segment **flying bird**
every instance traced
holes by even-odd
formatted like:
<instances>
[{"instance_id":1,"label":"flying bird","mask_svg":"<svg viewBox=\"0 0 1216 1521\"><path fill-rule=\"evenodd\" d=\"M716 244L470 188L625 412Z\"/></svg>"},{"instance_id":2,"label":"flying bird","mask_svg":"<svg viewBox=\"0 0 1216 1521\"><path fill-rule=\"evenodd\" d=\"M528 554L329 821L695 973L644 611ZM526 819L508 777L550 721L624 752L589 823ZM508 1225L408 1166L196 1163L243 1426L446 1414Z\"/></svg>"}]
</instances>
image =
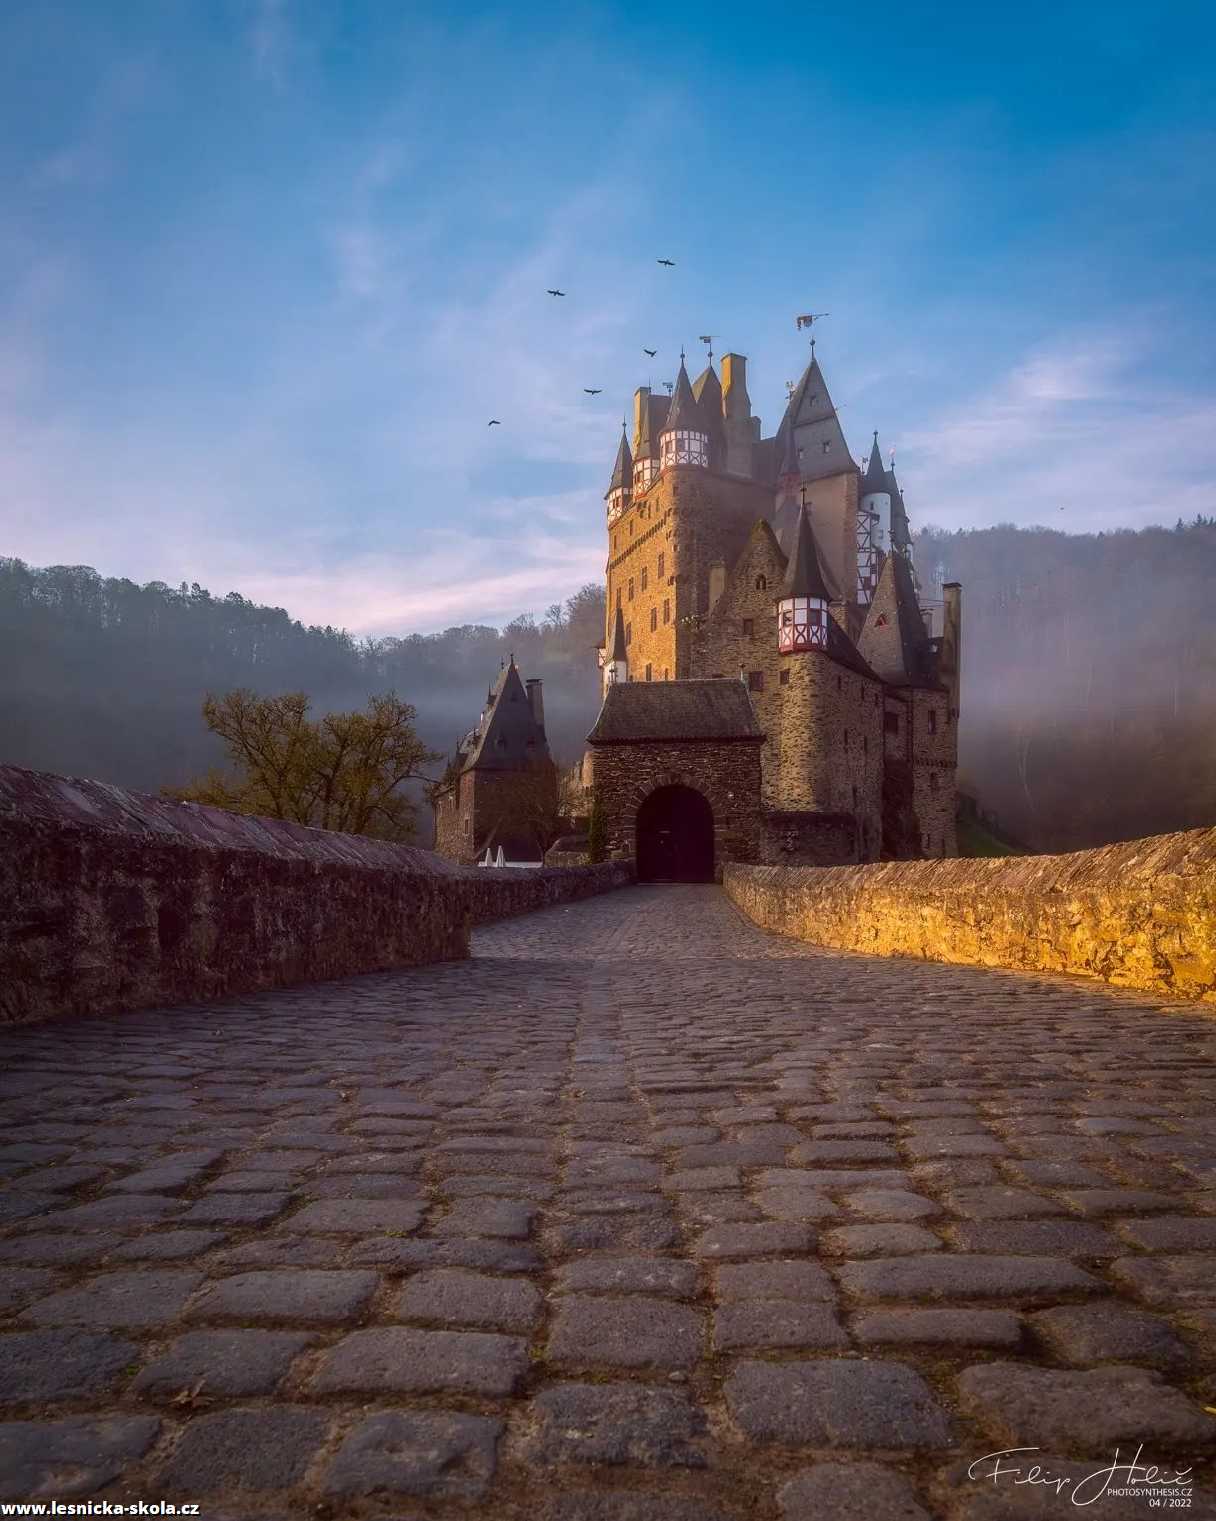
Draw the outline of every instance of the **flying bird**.
<instances>
[{"instance_id":1,"label":"flying bird","mask_svg":"<svg viewBox=\"0 0 1216 1521\"><path fill-rule=\"evenodd\" d=\"M589 395L596 395L602 393L602 388L583 388L585 393Z\"/></svg>"},{"instance_id":2,"label":"flying bird","mask_svg":"<svg viewBox=\"0 0 1216 1521\"><path fill-rule=\"evenodd\" d=\"M557 297L563 297L567 294L564 291L556 289L548 289L547 292L550 296Z\"/></svg>"},{"instance_id":3,"label":"flying bird","mask_svg":"<svg viewBox=\"0 0 1216 1521\"><path fill-rule=\"evenodd\" d=\"M657 355L657 350L652 350L644 348L643 353L652 358Z\"/></svg>"},{"instance_id":4,"label":"flying bird","mask_svg":"<svg viewBox=\"0 0 1216 1521\"><path fill-rule=\"evenodd\" d=\"M656 262L661 265L670 267L674 267L675 261L664 258L659 258Z\"/></svg>"},{"instance_id":5,"label":"flying bird","mask_svg":"<svg viewBox=\"0 0 1216 1521\"><path fill-rule=\"evenodd\" d=\"M491 426L501 425L499 419L492 419L488 422L487 426L493 427Z\"/></svg>"}]
</instances>

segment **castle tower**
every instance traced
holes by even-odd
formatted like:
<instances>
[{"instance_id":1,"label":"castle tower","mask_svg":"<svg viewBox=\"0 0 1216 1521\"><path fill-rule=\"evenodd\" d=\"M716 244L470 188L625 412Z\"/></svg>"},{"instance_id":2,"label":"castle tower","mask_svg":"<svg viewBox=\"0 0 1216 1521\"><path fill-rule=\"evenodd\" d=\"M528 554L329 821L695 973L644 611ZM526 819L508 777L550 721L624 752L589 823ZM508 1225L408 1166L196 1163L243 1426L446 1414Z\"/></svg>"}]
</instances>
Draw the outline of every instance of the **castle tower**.
<instances>
[{"instance_id":1,"label":"castle tower","mask_svg":"<svg viewBox=\"0 0 1216 1521\"><path fill-rule=\"evenodd\" d=\"M618 604L613 613L611 641L604 665L604 687L628 681L628 663L625 624L621 608Z\"/></svg>"},{"instance_id":2,"label":"castle tower","mask_svg":"<svg viewBox=\"0 0 1216 1521\"><path fill-rule=\"evenodd\" d=\"M877 859L882 839L882 786L883 774L881 681L865 662L839 623L829 615L829 592L819 561L809 511L801 508L785 576L776 598L778 649L781 658L779 736L770 765L777 767L777 785L770 793L778 810L810 810L850 817L855 859Z\"/></svg>"},{"instance_id":3,"label":"castle tower","mask_svg":"<svg viewBox=\"0 0 1216 1521\"><path fill-rule=\"evenodd\" d=\"M681 364L668 412L659 435L660 470L687 466L708 468L710 463L710 446L709 435L698 405L681 354Z\"/></svg>"},{"instance_id":4,"label":"castle tower","mask_svg":"<svg viewBox=\"0 0 1216 1521\"><path fill-rule=\"evenodd\" d=\"M784 583L776 600L779 650L783 655L800 653L815 649L827 650L830 597L818 560L809 513L802 507L798 519Z\"/></svg>"},{"instance_id":5,"label":"castle tower","mask_svg":"<svg viewBox=\"0 0 1216 1521\"><path fill-rule=\"evenodd\" d=\"M635 393L634 404L633 481L633 494L639 496L649 489L659 474L658 437L655 414L666 411L667 399L653 397L649 386L638 388Z\"/></svg>"},{"instance_id":6,"label":"castle tower","mask_svg":"<svg viewBox=\"0 0 1216 1521\"><path fill-rule=\"evenodd\" d=\"M610 525L628 508L632 500L633 480L633 460L623 423L622 434L608 490L605 499L607 503L607 520Z\"/></svg>"}]
</instances>

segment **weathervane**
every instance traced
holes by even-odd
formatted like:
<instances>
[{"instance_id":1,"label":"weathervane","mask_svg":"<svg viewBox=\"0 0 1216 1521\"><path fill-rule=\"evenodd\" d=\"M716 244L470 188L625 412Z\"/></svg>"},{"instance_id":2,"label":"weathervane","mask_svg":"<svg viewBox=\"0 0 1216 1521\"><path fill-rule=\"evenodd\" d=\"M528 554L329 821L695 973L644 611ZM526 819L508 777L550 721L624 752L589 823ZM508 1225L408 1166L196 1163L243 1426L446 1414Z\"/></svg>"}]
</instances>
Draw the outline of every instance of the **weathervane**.
<instances>
[{"instance_id":1,"label":"weathervane","mask_svg":"<svg viewBox=\"0 0 1216 1521\"><path fill-rule=\"evenodd\" d=\"M712 364L713 355L712 344L714 335L700 335L698 339L707 345L708 353L708 359Z\"/></svg>"}]
</instances>

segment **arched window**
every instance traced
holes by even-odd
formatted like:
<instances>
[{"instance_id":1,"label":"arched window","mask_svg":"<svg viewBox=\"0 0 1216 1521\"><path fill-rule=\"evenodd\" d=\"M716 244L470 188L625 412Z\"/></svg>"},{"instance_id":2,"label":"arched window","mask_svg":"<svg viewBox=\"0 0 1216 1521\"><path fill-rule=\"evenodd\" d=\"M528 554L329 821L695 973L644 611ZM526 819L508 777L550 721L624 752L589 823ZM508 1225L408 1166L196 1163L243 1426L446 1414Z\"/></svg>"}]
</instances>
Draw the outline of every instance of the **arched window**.
<instances>
[{"instance_id":1,"label":"arched window","mask_svg":"<svg viewBox=\"0 0 1216 1521\"><path fill-rule=\"evenodd\" d=\"M767 579L765 575L761 574L755 578L755 589L759 591L763 591L767 589Z\"/></svg>"}]
</instances>

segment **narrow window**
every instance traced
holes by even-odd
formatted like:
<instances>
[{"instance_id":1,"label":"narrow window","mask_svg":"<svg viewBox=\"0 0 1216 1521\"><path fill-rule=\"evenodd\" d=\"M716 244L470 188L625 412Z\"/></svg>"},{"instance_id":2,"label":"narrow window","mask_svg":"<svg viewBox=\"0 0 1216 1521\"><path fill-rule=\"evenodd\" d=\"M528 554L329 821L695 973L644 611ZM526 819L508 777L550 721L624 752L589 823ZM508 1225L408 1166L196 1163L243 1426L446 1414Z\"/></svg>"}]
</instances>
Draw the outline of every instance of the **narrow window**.
<instances>
[{"instance_id":1,"label":"narrow window","mask_svg":"<svg viewBox=\"0 0 1216 1521\"><path fill-rule=\"evenodd\" d=\"M748 676L748 690L754 692L762 692L764 689L764 672L759 670L750 672Z\"/></svg>"},{"instance_id":2,"label":"narrow window","mask_svg":"<svg viewBox=\"0 0 1216 1521\"><path fill-rule=\"evenodd\" d=\"M652 607L650 611L650 629L652 632L656 630L657 626L657 609Z\"/></svg>"},{"instance_id":3,"label":"narrow window","mask_svg":"<svg viewBox=\"0 0 1216 1521\"><path fill-rule=\"evenodd\" d=\"M935 709L929 709L927 714L928 718L928 730L931 735L937 734L937 713Z\"/></svg>"},{"instance_id":4,"label":"narrow window","mask_svg":"<svg viewBox=\"0 0 1216 1521\"><path fill-rule=\"evenodd\" d=\"M670 621L670 599L664 599L663 608L663 623L666 624Z\"/></svg>"},{"instance_id":5,"label":"narrow window","mask_svg":"<svg viewBox=\"0 0 1216 1521\"><path fill-rule=\"evenodd\" d=\"M843 732L843 747L847 752L849 744L849 732L846 728Z\"/></svg>"},{"instance_id":6,"label":"narrow window","mask_svg":"<svg viewBox=\"0 0 1216 1521\"><path fill-rule=\"evenodd\" d=\"M852 787L852 797L853 807L856 808L858 804L858 789L855 783Z\"/></svg>"},{"instance_id":7,"label":"narrow window","mask_svg":"<svg viewBox=\"0 0 1216 1521\"><path fill-rule=\"evenodd\" d=\"M632 624L627 622L625 630L626 642L627 645L631 643L632 635Z\"/></svg>"},{"instance_id":8,"label":"narrow window","mask_svg":"<svg viewBox=\"0 0 1216 1521\"><path fill-rule=\"evenodd\" d=\"M784 686L789 684L789 671L788 667L782 667L779 678L780 684Z\"/></svg>"},{"instance_id":9,"label":"narrow window","mask_svg":"<svg viewBox=\"0 0 1216 1521\"><path fill-rule=\"evenodd\" d=\"M664 668L664 676L663 678L665 682L670 679L669 668Z\"/></svg>"},{"instance_id":10,"label":"narrow window","mask_svg":"<svg viewBox=\"0 0 1216 1521\"><path fill-rule=\"evenodd\" d=\"M754 620L749 618L742 619L742 629L744 636L752 637L754 633Z\"/></svg>"},{"instance_id":11,"label":"narrow window","mask_svg":"<svg viewBox=\"0 0 1216 1521\"><path fill-rule=\"evenodd\" d=\"M628 579L628 599L633 601L635 593L635 585L633 577Z\"/></svg>"},{"instance_id":12,"label":"narrow window","mask_svg":"<svg viewBox=\"0 0 1216 1521\"><path fill-rule=\"evenodd\" d=\"M657 570L658 578L663 579L665 572L665 554L662 552L658 555Z\"/></svg>"},{"instance_id":13,"label":"narrow window","mask_svg":"<svg viewBox=\"0 0 1216 1521\"><path fill-rule=\"evenodd\" d=\"M863 736L863 755L868 756L868 736Z\"/></svg>"},{"instance_id":14,"label":"narrow window","mask_svg":"<svg viewBox=\"0 0 1216 1521\"><path fill-rule=\"evenodd\" d=\"M838 675L836 679L836 687L838 692L842 690L842 678Z\"/></svg>"},{"instance_id":15,"label":"narrow window","mask_svg":"<svg viewBox=\"0 0 1216 1521\"><path fill-rule=\"evenodd\" d=\"M761 574L756 577L755 584L755 588L759 591L763 591L767 589L767 580L765 575Z\"/></svg>"},{"instance_id":16,"label":"narrow window","mask_svg":"<svg viewBox=\"0 0 1216 1521\"><path fill-rule=\"evenodd\" d=\"M652 679L652 666L648 663L645 668L645 680L649 683Z\"/></svg>"},{"instance_id":17,"label":"narrow window","mask_svg":"<svg viewBox=\"0 0 1216 1521\"><path fill-rule=\"evenodd\" d=\"M648 582L648 570L644 566L641 571L640 582L641 588L644 592L647 588Z\"/></svg>"}]
</instances>

